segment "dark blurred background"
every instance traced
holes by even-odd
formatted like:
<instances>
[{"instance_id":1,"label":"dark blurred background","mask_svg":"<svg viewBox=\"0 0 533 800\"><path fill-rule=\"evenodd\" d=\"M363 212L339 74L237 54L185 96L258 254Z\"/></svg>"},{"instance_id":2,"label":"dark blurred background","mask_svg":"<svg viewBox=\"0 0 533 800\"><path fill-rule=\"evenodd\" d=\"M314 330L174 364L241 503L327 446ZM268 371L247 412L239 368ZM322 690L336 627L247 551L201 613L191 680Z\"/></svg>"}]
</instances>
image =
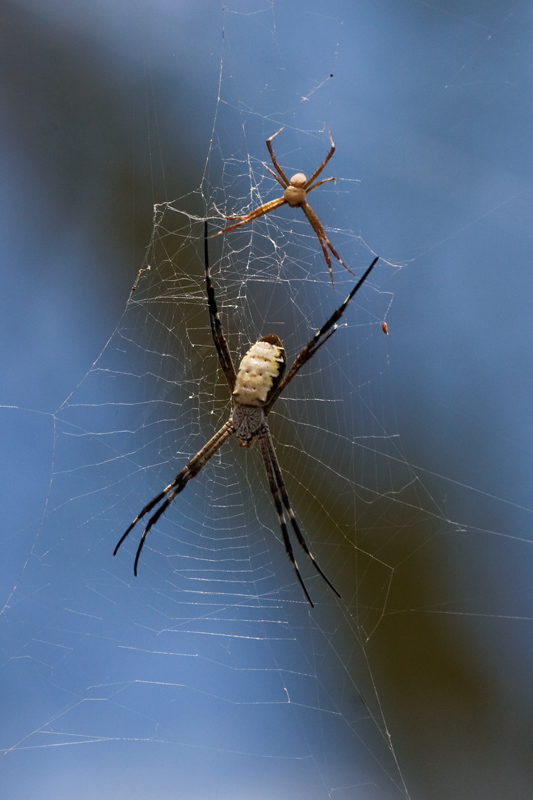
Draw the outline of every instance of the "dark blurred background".
<instances>
[{"instance_id":1,"label":"dark blurred background","mask_svg":"<svg viewBox=\"0 0 533 800\"><path fill-rule=\"evenodd\" d=\"M531 747L532 590L531 499L531 137L532 15L530 3L328 2L211 2L6 1L0 11L3 290L1 296L0 492L3 513L1 575L3 784L6 797L215 797L378 798L407 796L417 800L531 798L533 787ZM317 722L287 718L287 697L280 701L280 717L253 684L237 700L236 729L211 750L206 743L223 714L216 702L159 698L155 684L170 680L164 658L135 673L124 660L124 680L151 682L153 695L123 699L106 690L101 664L115 658L114 644L142 651L135 631L158 625L142 616L160 589L146 589L126 620L113 615L122 602L108 597L98 608L107 631L77 628L81 648L71 666L46 651L62 647L63 620L54 616L54 608L70 608L84 554L59 556L71 582L55 587L39 537L46 526L49 492L63 491L65 505L85 488L62 489L60 473L73 469L58 447L65 435L56 412L86 376L116 328L152 237L154 204L176 199L185 212L201 216L223 186L232 212L238 204L217 164L265 158L264 137L290 122L297 130L317 130L306 170L327 152L327 130L332 129L338 148L329 173L353 179L312 202L323 220L350 232L359 268L378 252L385 264L377 285L394 299L386 315L390 336L379 343L386 387L378 413L389 435L399 434L398 457L414 481L386 516L387 537L379 538L375 518L357 545L388 566L376 611L361 588L362 631L346 612L337 644L335 611L300 635L294 622L293 641L317 662L338 646L349 677L330 690L343 702L335 729L326 710L327 683L315 691L323 751L301 745ZM290 129L275 141L285 163L299 165L298 137ZM72 528L99 513L99 495L93 508L74 505L68 524ZM164 734L175 709L188 720L178 735ZM358 685L378 726L351 725L365 716ZM193 679L179 661L171 680L191 686ZM265 736L262 753L246 740L252 727ZM85 590L102 599L102 580L113 562ZM190 656L197 648L193 633L179 644ZM367 749L378 767L358 770ZM312 315L324 320L333 300L325 294L324 307ZM292 468L303 484L319 480L320 472L301 475ZM294 696L306 681L299 665ZM271 717L253 706L267 703ZM271 755L273 740L284 752Z\"/></svg>"}]
</instances>

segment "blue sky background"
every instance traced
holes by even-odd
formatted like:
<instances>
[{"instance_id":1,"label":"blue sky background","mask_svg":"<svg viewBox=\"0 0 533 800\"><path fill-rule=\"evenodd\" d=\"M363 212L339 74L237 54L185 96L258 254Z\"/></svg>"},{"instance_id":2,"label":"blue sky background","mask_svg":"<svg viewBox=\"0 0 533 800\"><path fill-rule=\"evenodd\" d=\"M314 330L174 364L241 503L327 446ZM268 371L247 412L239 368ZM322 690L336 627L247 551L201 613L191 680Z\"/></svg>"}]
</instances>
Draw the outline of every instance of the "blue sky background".
<instances>
[{"instance_id":1,"label":"blue sky background","mask_svg":"<svg viewBox=\"0 0 533 800\"><path fill-rule=\"evenodd\" d=\"M242 0L234 3L9 1L2 10L1 218L3 251L0 489L3 513L1 565L1 778L6 797L251 798L530 798L533 784L530 741L532 652L531 425L531 9L528 3L331 2ZM330 129L338 147L327 174L342 178L312 194L312 205L356 274L378 253L381 265L319 361L296 386L272 424L292 498L320 561L344 597L340 604L310 575L316 610L305 607L280 542L258 462L231 447L185 492L147 548L138 581L131 576L134 542L112 559L114 543L145 501L168 481L227 413L226 395L210 351L201 278L200 219L216 203L234 214L278 193L264 172L265 139L284 124L274 149L289 172L312 171L327 152ZM353 280L334 265L335 291L306 219L284 209L245 232L213 243L212 258L224 319L236 356L267 327L280 331L291 357L342 300ZM169 201L176 210L165 213L153 235L153 204ZM142 264L151 264L128 307L129 292Z\"/></svg>"}]
</instances>

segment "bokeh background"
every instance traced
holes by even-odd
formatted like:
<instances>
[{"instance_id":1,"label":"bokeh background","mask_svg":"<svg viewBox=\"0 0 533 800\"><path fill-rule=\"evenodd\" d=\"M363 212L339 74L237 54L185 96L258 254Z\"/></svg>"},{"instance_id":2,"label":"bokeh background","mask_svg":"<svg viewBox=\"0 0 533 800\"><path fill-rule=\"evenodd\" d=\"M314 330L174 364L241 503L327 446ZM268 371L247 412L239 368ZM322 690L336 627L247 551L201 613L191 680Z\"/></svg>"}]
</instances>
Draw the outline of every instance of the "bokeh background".
<instances>
[{"instance_id":1,"label":"bokeh background","mask_svg":"<svg viewBox=\"0 0 533 800\"><path fill-rule=\"evenodd\" d=\"M2 667L1 780L5 797L208 797L383 798L530 798L533 790L531 734L532 703L531 384L531 142L532 10L526 2L328 2L290 0L193 3L6 0L0 13L2 113L0 132L3 274L0 313L2 365L0 432ZM291 639L313 660L312 676L337 647L348 677L344 686L320 682L345 726L330 725L329 701L316 694L314 718L293 720L286 701L262 711L264 685L243 686L234 728L220 709L221 687L196 699L159 697L154 686L172 680L192 687L195 670L184 663L199 648L194 630L179 638L183 657L173 670L144 632L159 625L145 610L154 608L153 573L124 612L124 596L103 579L126 575L127 564L103 564L119 533L121 513L96 541L68 535L101 512L102 492L92 494L82 462L79 484L63 447L67 434L59 411L89 373L118 325L153 233L153 205L178 198L181 210L201 216L213 199L235 209L244 200L231 185L232 163L248 184L247 153L260 174L265 138L284 123L290 130L275 141L284 163L298 165L302 148L312 147L307 171L326 149L328 128L337 142L333 173L351 179L312 201L322 219L351 234L339 239L361 267L377 252L386 266L378 279L390 334L374 346L387 389L377 413L390 436L399 436L399 460L411 470L415 494L375 556L393 567L390 594L378 604L378 625L365 647L346 610L337 643L334 605L315 629L291 618ZM117 699L101 688L114 680L140 681L141 672L116 659L116 645L152 654L144 675L151 692ZM77 655L61 613L72 607L89 620L76 629ZM324 320L332 302L324 274L324 306L311 314ZM199 489L186 513L201 513L207 499ZM303 668L296 666L293 692L305 696ZM49 546L68 578L50 567ZM357 686L377 726L364 725L365 711ZM175 736L175 709L188 720ZM158 472L146 490L159 486L167 472ZM203 666L205 685L219 677ZM320 756L313 737L319 717ZM117 402L116 427L126 427ZM102 603L87 606L88 590ZM48 517L62 504L68 513ZM90 396L97 408L107 398Z\"/></svg>"}]
</instances>

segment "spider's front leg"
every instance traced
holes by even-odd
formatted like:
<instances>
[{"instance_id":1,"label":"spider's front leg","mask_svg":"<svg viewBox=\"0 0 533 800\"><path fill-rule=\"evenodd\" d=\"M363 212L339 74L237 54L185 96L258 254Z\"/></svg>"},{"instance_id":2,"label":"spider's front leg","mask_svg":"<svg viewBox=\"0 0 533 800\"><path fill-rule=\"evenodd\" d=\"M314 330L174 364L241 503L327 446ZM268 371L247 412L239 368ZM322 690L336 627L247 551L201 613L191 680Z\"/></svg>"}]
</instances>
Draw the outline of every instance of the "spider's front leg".
<instances>
[{"instance_id":1,"label":"spider's front leg","mask_svg":"<svg viewBox=\"0 0 533 800\"><path fill-rule=\"evenodd\" d=\"M288 186L289 182L283 171L279 165L274 154L271 142L283 129L283 126L275 133L266 140L266 145L268 149L272 162L276 171L281 178L280 182L282 186Z\"/></svg>"},{"instance_id":2,"label":"spider's front leg","mask_svg":"<svg viewBox=\"0 0 533 800\"><path fill-rule=\"evenodd\" d=\"M376 256L363 275L358 281L342 304L333 313L320 329L314 335L302 349L296 357L275 390L271 394L269 399L265 406L265 414L267 415L280 395L307 361L314 356L317 351L330 337L337 329L336 323L340 320L349 303L365 282L378 260Z\"/></svg>"},{"instance_id":3,"label":"spider's front leg","mask_svg":"<svg viewBox=\"0 0 533 800\"><path fill-rule=\"evenodd\" d=\"M309 192L314 188L320 184L316 184L315 187L311 187L311 185L315 179L319 176L333 155L336 148L332 136L331 132L329 132L329 136L331 144L330 150L328 154L322 163L309 179L306 184L306 188ZM326 180L336 180L334 178ZM325 181L321 181L320 183L327 182Z\"/></svg>"}]
</instances>

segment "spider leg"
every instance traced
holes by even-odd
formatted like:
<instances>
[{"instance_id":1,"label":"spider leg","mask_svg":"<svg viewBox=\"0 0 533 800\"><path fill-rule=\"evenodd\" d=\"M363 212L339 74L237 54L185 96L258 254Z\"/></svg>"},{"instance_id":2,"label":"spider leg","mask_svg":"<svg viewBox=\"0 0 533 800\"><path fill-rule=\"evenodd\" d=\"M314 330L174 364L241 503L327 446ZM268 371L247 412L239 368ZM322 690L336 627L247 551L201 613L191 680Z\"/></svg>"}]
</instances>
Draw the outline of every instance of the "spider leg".
<instances>
[{"instance_id":1,"label":"spider leg","mask_svg":"<svg viewBox=\"0 0 533 800\"><path fill-rule=\"evenodd\" d=\"M325 259L328 267L332 286L334 286L333 274L331 260L324 241L325 234L315 214L313 220L308 213L309 206L306 201L301 206L318 238Z\"/></svg>"},{"instance_id":2,"label":"spider leg","mask_svg":"<svg viewBox=\"0 0 533 800\"><path fill-rule=\"evenodd\" d=\"M275 179L283 188L283 189L287 188L288 184L283 182L273 170L264 162L262 162L265 168Z\"/></svg>"},{"instance_id":3,"label":"spider leg","mask_svg":"<svg viewBox=\"0 0 533 800\"><path fill-rule=\"evenodd\" d=\"M213 203L213 205L214 209L219 216L226 220L242 219L242 215L226 215L217 207L215 203ZM214 233L213 236L215 235Z\"/></svg>"},{"instance_id":4,"label":"spider leg","mask_svg":"<svg viewBox=\"0 0 533 800\"><path fill-rule=\"evenodd\" d=\"M248 223L272 211L286 203L286 201L282 197L264 204L258 207L248 214L247 215L227 217L223 215L225 219L239 219L240 221L221 230L216 233L209 236L208 238L213 238L222 234L228 232Z\"/></svg>"},{"instance_id":5,"label":"spider leg","mask_svg":"<svg viewBox=\"0 0 533 800\"><path fill-rule=\"evenodd\" d=\"M151 528L158 520L178 494L184 489L187 483L194 476L184 470L180 481L176 483L177 478L171 485L177 487L166 498L162 504L149 519L141 537L136 553L134 564L134 576L137 576L137 568L141 553L148 533Z\"/></svg>"},{"instance_id":6,"label":"spider leg","mask_svg":"<svg viewBox=\"0 0 533 800\"><path fill-rule=\"evenodd\" d=\"M290 521L299 543L317 571L337 596L342 597L324 573L309 548L294 514L290 501L279 463L270 434L265 436L265 448L268 448L270 461L274 470L275 479L280 492L285 507L289 515Z\"/></svg>"},{"instance_id":7,"label":"spider leg","mask_svg":"<svg viewBox=\"0 0 533 800\"><path fill-rule=\"evenodd\" d=\"M304 187L308 191L307 187L311 186L313 182L323 170L333 155L335 151L335 145L330 131L329 136L331 144L331 148L328 154L325 159L319 167L308 180Z\"/></svg>"},{"instance_id":8,"label":"spider leg","mask_svg":"<svg viewBox=\"0 0 533 800\"><path fill-rule=\"evenodd\" d=\"M265 424L265 431L258 436L259 440L270 489L278 515L278 520L282 533L285 548L296 574L298 580L310 605L315 608L300 572L294 554L288 531L275 472L275 468L272 462L271 449L269 448L268 441L270 434L267 426Z\"/></svg>"},{"instance_id":9,"label":"spider leg","mask_svg":"<svg viewBox=\"0 0 533 800\"><path fill-rule=\"evenodd\" d=\"M310 191L312 191L318 187L328 182L331 182L337 180L337 177L329 177L331 178L324 179L315 184L314 185L307 188L306 191L307 195Z\"/></svg>"},{"instance_id":10,"label":"spider leg","mask_svg":"<svg viewBox=\"0 0 533 800\"><path fill-rule=\"evenodd\" d=\"M361 287L377 262L379 257L376 257L356 284L345 300L320 329L315 334L296 357L288 371L271 396L267 404L263 409L267 415L279 396L301 368L317 351L329 338L337 329L336 324L343 314L346 308L354 296Z\"/></svg>"},{"instance_id":11,"label":"spider leg","mask_svg":"<svg viewBox=\"0 0 533 800\"><path fill-rule=\"evenodd\" d=\"M134 565L134 575L137 576L137 567L141 552L148 533L151 528L158 520L178 494L183 490L189 481L196 476L222 445L234 432L232 417L225 424L203 447L176 476L172 482L149 502L140 512L119 540L113 552L115 557L121 545L139 521L164 499L162 504L149 519L141 538L136 554Z\"/></svg>"},{"instance_id":12,"label":"spider leg","mask_svg":"<svg viewBox=\"0 0 533 800\"><path fill-rule=\"evenodd\" d=\"M206 219L204 226L204 258L206 290L208 302L210 323L213 341L218 354L219 362L228 382L231 392L234 389L236 380L236 372L228 345L225 337L223 331L216 300L215 292L210 273L209 264L208 241L208 224Z\"/></svg>"},{"instance_id":13,"label":"spider leg","mask_svg":"<svg viewBox=\"0 0 533 800\"><path fill-rule=\"evenodd\" d=\"M333 286L333 275L332 271L331 260L327 252L326 245L340 264L349 272L353 275L354 274L350 268L344 263L326 235L324 229L317 216L308 203L304 201L301 206L301 207L309 221L319 240L329 269L331 281Z\"/></svg>"},{"instance_id":14,"label":"spider leg","mask_svg":"<svg viewBox=\"0 0 533 800\"><path fill-rule=\"evenodd\" d=\"M279 175L284 183L285 188L289 185L289 181L282 170L277 161L274 154L271 142L283 129L283 127L265 141L273 164L276 171Z\"/></svg>"}]
</instances>

